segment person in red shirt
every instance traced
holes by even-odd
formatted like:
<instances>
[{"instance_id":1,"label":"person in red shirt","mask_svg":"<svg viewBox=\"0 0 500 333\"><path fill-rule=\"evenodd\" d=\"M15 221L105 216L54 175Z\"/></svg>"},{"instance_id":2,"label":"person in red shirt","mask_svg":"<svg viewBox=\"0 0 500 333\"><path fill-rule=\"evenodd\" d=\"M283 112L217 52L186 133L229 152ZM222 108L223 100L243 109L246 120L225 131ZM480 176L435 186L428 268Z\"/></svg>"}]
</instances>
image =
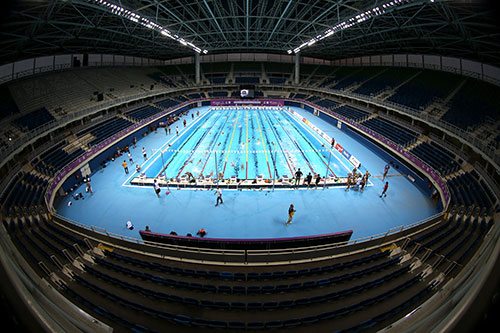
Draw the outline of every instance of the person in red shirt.
<instances>
[{"instance_id":1,"label":"person in red shirt","mask_svg":"<svg viewBox=\"0 0 500 333\"><path fill-rule=\"evenodd\" d=\"M388 182L386 182L384 186L383 191L380 196L381 199L383 195L385 197L388 195L386 194L388 187Z\"/></svg>"}]
</instances>

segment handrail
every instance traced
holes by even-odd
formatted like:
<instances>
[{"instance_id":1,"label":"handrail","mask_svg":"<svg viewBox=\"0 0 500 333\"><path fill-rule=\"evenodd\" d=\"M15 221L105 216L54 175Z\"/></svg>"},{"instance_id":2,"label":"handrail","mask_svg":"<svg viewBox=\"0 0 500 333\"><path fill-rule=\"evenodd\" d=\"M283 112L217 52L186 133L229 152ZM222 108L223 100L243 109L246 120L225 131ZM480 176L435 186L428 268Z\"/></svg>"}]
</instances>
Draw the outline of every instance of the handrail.
<instances>
[{"instance_id":1,"label":"handrail","mask_svg":"<svg viewBox=\"0 0 500 333\"><path fill-rule=\"evenodd\" d=\"M182 255L183 252L206 254L215 255L220 255L235 254L244 255L246 252L247 256L268 254L268 256L277 255L282 255L286 254L290 255L298 252L315 254L319 251L324 251L336 249L369 241L379 239L381 240L390 235L398 233L412 229L418 226L434 220L436 221L443 217L444 212L441 212L411 224L390 228L387 232L352 240L345 242L333 244L327 244L277 249L245 250L206 248L195 248L188 246L152 242L128 236L108 232L103 228L93 226L89 226L70 219L56 213L53 216L67 223L71 224L89 231L104 235L112 239L127 241L133 243L146 245L154 248L175 250L180 260L185 259ZM316 257L311 254L311 258Z\"/></svg>"}]
</instances>

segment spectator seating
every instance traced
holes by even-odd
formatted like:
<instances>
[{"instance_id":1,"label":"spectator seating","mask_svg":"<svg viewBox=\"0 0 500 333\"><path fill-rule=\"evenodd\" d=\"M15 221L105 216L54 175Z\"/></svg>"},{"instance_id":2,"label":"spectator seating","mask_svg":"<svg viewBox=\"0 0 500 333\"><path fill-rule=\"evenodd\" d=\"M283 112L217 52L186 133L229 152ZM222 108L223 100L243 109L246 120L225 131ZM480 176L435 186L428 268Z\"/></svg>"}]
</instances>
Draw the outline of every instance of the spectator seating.
<instances>
[{"instance_id":1,"label":"spectator seating","mask_svg":"<svg viewBox=\"0 0 500 333\"><path fill-rule=\"evenodd\" d=\"M376 95L384 90L389 90L393 89L402 83L413 75L419 71L417 69L407 68L388 68L387 70L373 78L367 81L353 91L354 92L360 94L371 96L372 95Z\"/></svg>"},{"instance_id":2,"label":"spectator seating","mask_svg":"<svg viewBox=\"0 0 500 333\"><path fill-rule=\"evenodd\" d=\"M16 175L10 183L9 188L4 192L4 196L1 200L5 214L14 214L17 207L27 208L40 205L44 203L43 195L48 184L47 180L39 177L31 173L26 173L21 176Z\"/></svg>"},{"instance_id":3,"label":"spectator seating","mask_svg":"<svg viewBox=\"0 0 500 333\"><path fill-rule=\"evenodd\" d=\"M168 86L172 88L175 88L176 86L169 77L160 72L156 72L148 75L150 77L157 82Z\"/></svg>"},{"instance_id":4,"label":"spectator seating","mask_svg":"<svg viewBox=\"0 0 500 333\"><path fill-rule=\"evenodd\" d=\"M500 103L498 99L498 88L488 83L473 79L467 79L467 81L454 96L449 103L450 108L444 115L442 119L459 127L465 130L469 129L474 129L478 126L486 122L494 122L500 120Z\"/></svg>"},{"instance_id":5,"label":"spectator seating","mask_svg":"<svg viewBox=\"0 0 500 333\"><path fill-rule=\"evenodd\" d=\"M12 115L18 114L20 112L9 90L8 86L4 84L5 85L0 85L0 101L1 99L0 107L0 120L1 120Z\"/></svg>"},{"instance_id":6,"label":"spectator seating","mask_svg":"<svg viewBox=\"0 0 500 333\"><path fill-rule=\"evenodd\" d=\"M213 84L225 84L226 78L227 77L212 77L211 79L210 77L210 82Z\"/></svg>"},{"instance_id":7,"label":"spectator seating","mask_svg":"<svg viewBox=\"0 0 500 333\"><path fill-rule=\"evenodd\" d=\"M444 100L449 93L457 86L462 78L456 75L444 72L430 71L423 71L423 72L402 86L398 88L394 95L390 96L388 100L411 108L413 109L422 111L436 99Z\"/></svg>"},{"instance_id":8,"label":"spectator seating","mask_svg":"<svg viewBox=\"0 0 500 333\"><path fill-rule=\"evenodd\" d=\"M341 80L336 84L330 88L343 90L351 86L356 84L360 84L371 77L382 71L381 67L365 67L353 72L349 75Z\"/></svg>"},{"instance_id":9,"label":"spectator seating","mask_svg":"<svg viewBox=\"0 0 500 333\"><path fill-rule=\"evenodd\" d=\"M337 102L327 99L323 99L314 103L326 109L331 109L338 106L339 105Z\"/></svg>"},{"instance_id":10,"label":"spectator seating","mask_svg":"<svg viewBox=\"0 0 500 333\"><path fill-rule=\"evenodd\" d=\"M172 330L228 329L259 330L286 329L328 330L332 327L344 332L382 329L420 305L434 293L436 284L432 278L439 276L442 258L464 264L479 245L490 225L486 219L473 217L457 217L451 216L447 219L432 225L413 235L401 254L392 255L389 249L370 249L333 259L316 262L275 266L251 267L186 263L143 255L136 252L106 247L101 257L94 251L87 251L92 257L92 263L79 258L84 271L73 268L68 259L69 255L78 256L77 246L84 251L91 250L96 244L83 238L81 233L76 233L48 220L43 216L33 216L24 220L4 219L3 224L21 253L40 276L59 270L58 262L66 264L72 273L71 279L64 274L58 274L60 282L51 282L71 301L92 315L115 328L144 332ZM426 253L424 249L431 251L428 261L434 265L434 272L423 281L423 268L412 268L413 259L402 261L405 253L412 253L421 259ZM461 266L455 265L447 279L457 274ZM40 262L47 268L42 271Z\"/></svg>"},{"instance_id":11,"label":"spectator seating","mask_svg":"<svg viewBox=\"0 0 500 333\"><path fill-rule=\"evenodd\" d=\"M257 73L261 73L262 71L260 62L248 62L242 61L244 62L234 62L233 65L233 71L236 72Z\"/></svg>"},{"instance_id":12,"label":"spectator seating","mask_svg":"<svg viewBox=\"0 0 500 333\"><path fill-rule=\"evenodd\" d=\"M235 83L240 84L256 84L260 83L260 77L236 77L235 79Z\"/></svg>"},{"instance_id":13,"label":"spectator seating","mask_svg":"<svg viewBox=\"0 0 500 333\"><path fill-rule=\"evenodd\" d=\"M343 105L333 110L334 112L339 114L345 117L355 121L360 121L368 117L369 113L365 111L360 110L350 106Z\"/></svg>"},{"instance_id":14,"label":"spectator seating","mask_svg":"<svg viewBox=\"0 0 500 333\"><path fill-rule=\"evenodd\" d=\"M207 94L211 97L228 97L228 95L227 91L213 91L215 92L210 92Z\"/></svg>"},{"instance_id":15,"label":"spectator seating","mask_svg":"<svg viewBox=\"0 0 500 333\"><path fill-rule=\"evenodd\" d=\"M30 131L51 121L55 120L54 116L45 108L43 107L22 116L14 120L13 123L20 129L25 132Z\"/></svg>"},{"instance_id":16,"label":"spectator seating","mask_svg":"<svg viewBox=\"0 0 500 333\"><path fill-rule=\"evenodd\" d=\"M125 113L126 116L131 118L136 121L140 121L149 118L162 111L161 109L151 106L146 106L139 109L130 111Z\"/></svg>"},{"instance_id":17,"label":"spectator seating","mask_svg":"<svg viewBox=\"0 0 500 333\"><path fill-rule=\"evenodd\" d=\"M395 143L400 145L404 147L415 142L417 138L417 134L412 131L401 126L384 119L378 118L371 118L364 122L363 121L363 126L367 127L376 132L389 139Z\"/></svg>"},{"instance_id":18,"label":"spectator seating","mask_svg":"<svg viewBox=\"0 0 500 333\"><path fill-rule=\"evenodd\" d=\"M437 171L443 176L445 176L460 169L460 165L454 160L453 154L443 149L433 142L430 144L423 142L414 148L410 152L422 160L430 165L433 169Z\"/></svg>"},{"instance_id":19,"label":"spectator seating","mask_svg":"<svg viewBox=\"0 0 500 333\"><path fill-rule=\"evenodd\" d=\"M286 78L284 77L269 77L269 83L275 85L281 85L285 84L286 80Z\"/></svg>"},{"instance_id":20,"label":"spectator seating","mask_svg":"<svg viewBox=\"0 0 500 333\"><path fill-rule=\"evenodd\" d=\"M448 180L447 184L451 194L451 205L460 206L467 208L478 208L483 213L487 213L489 214L493 212L498 208L498 204L493 194L484 181L481 180L478 175L474 176L470 173L464 173Z\"/></svg>"},{"instance_id":21,"label":"spectator seating","mask_svg":"<svg viewBox=\"0 0 500 333\"><path fill-rule=\"evenodd\" d=\"M134 124L128 120L121 118L114 118L98 125L90 131L96 137L88 145L93 146L101 142L118 133L126 128Z\"/></svg>"},{"instance_id":22,"label":"spectator seating","mask_svg":"<svg viewBox=\"0 0 500 333\"><path fill-rule=\"evenodd\" d=\"M168 109L178 104L179 103L175 100L171 99L167 99L159 102L155 102L155 104L159 106L159 107L164 109Z\"/></svg>"}]
</instances>

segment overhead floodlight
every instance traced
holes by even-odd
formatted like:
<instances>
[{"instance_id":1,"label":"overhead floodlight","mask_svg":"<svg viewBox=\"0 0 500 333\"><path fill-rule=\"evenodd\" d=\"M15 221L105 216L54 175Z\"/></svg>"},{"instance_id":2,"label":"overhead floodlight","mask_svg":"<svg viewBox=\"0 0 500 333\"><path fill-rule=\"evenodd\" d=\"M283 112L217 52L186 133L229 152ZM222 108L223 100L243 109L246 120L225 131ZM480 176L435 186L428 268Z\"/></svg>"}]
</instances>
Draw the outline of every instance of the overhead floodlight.
<instances>
[{"instance_id":1,"label":"overhead floodlight","mask_svg":"<svg viewBox=\"0 0 500 333\"><path fill-rule=\"evenodd\" d=\"M350 28L356 25L378 16L385 14L391 11L395 8L400 6L406 3L409 3L416 0L392 0L365 11L343 21L328 29L323 33L317 36L295 48L287 50L288 54L300 52L305 47L311 46L317 42L333 35L339 32ZM433 2L435 0L430 0Z\"/></svg>"},{"instance_id":2,"label":"overhead floodlight","mask_svg":"<svg viewBox=\"0 0 500 333\"><path fill-rule=\"evenodd\" d=\"M203 50L192 43L187 41L183 38L173 34L165 28L159 24L150 20L149 19L113 3L103 0L88 0L88 1L97 5L104 8L108 9L111 14L125 18L135 23L137 23L151 30L157 31L162 35L169 38L177 41L184 46L188 47L199 53L207 54L209 52L207 50Z\"/></svg>"}]
</instances>

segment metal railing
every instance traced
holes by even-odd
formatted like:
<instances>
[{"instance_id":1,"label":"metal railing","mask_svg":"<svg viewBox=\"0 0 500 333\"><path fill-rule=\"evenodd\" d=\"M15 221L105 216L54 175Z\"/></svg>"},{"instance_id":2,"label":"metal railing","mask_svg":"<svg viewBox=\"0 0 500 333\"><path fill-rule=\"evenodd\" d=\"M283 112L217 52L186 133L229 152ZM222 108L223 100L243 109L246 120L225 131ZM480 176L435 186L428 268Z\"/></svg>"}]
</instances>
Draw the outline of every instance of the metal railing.
<instances>
[{"instance_id":1,"label":"metal railing","mask_svg":"<svg viewBox=\"0 0 500 333\"><path fill-rule=\"evenodd\" d=\"M116 240L124 241L137 244L146 245L154 249L175 251L177 258L169 257L172 259L183 261L187 259L196 261L185 254L193 254L217 256L223 257L229 255L238 255L241 259L248 258L251 263L253 257L260 257L264 256L268 258L259 263L265 262L270 264L274 262L273 256L292 256L295 254L307 255L308 261L323 260L322 254L329 251L375 240L379 240L383 243L387 237L410 230L429 222L439 222L445 213L441 212L434 215L408 225L403 225L391 228L385 232L340 243L305 246L301 247L294 247L278 249L246 250L208 248L202 248L153 242L109 232L104 228L90 225L86 225L55 213L53 217L67 223L94 233L109 237L109 244L116 244ZM103 242L102 238L86 235L84 236L92 238L98 242ZM143 251L143 254L151 254L147 251ZM408 237L408 234L400 237L403 238ZM398 240L391 239L390 242ZM297 261L305 260L302 258Z\"/></svg>"}]
</instances>

